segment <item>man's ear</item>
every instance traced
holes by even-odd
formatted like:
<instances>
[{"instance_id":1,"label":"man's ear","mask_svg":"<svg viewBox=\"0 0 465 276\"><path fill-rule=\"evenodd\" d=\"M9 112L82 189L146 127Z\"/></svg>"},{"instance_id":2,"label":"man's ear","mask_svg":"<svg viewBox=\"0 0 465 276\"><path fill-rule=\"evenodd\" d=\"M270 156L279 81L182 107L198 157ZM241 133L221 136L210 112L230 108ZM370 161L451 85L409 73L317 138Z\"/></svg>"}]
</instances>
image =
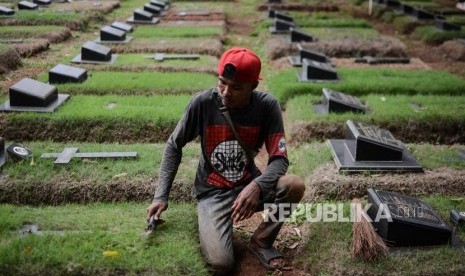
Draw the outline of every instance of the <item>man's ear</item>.
<instances>
[{"instance_id":1,"label":"man's ear","mask_svg":"<svg viewBox=\"0 0 465 276\"><path fill-rule=\"evenodd\" d=\"M258 81L257 81L253 83L252 86L252 90L254 90L258 87L259 83Z\"/></svg>"}]
</instances>

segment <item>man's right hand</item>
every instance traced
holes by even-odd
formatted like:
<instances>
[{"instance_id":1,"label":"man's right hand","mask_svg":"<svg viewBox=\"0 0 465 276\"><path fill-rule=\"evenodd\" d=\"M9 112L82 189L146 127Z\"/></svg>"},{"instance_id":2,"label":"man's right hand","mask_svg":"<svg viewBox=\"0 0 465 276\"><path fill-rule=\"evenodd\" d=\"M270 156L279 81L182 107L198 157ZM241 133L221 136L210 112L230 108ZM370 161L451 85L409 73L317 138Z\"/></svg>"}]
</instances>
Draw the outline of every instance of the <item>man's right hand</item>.
<instances>
[{"instance_id":1,"label":"man's right hand","mask_svg":"<svg viewBox=\"0 0 465 276\"><path fill-rule=\"evenodd\" d=\"M147 213L147 222L149 222L151 217L153 216L154 218L154 220L156 220L160 219L161 213L167 209L168 208L168 204L166 202L160 201L153 201L150 206L146 209Z\"/></svg>"}]
</instances>

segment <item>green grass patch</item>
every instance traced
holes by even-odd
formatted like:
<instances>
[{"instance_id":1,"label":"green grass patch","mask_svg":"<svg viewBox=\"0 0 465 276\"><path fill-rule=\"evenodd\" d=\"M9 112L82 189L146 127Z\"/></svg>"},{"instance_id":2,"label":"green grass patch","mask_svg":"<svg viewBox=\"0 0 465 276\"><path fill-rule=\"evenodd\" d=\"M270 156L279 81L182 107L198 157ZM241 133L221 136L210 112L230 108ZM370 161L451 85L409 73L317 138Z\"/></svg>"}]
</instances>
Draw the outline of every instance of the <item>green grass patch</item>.
<instances>
[{"instance_id":1,"label":"green grass patch","mask_svg":"<svg viewBox=\"0 0 465 276\"><path fill-rule=\"evenodd\" d=\"M197 92L216 85L217 79L212 74L185 72L115 72L93 71L84 83L64 84L60 84L56 85L60 93L96 95L116 94L119 95L141 95L164 94L193 94ZM47 81L48 77L46 72L37 77L41 81Z\"/></svg>"},{"instance_id":2,"label":"green grass patch","mask_svg":"<svg viewBox=\"0 0 465 276\"><path fill-rule=\"evenodd\" d=\"M349 119L369 121L375 124L382 122L394 122L401 124L411 120L426 122L437 121L443 122L461 120L465 120L465 97L459 97L423 95L415 95L411 96L401 95L375 95L371 94L360 97L361 99L372 111L366 114L356 113L333 113L324 115L315 113L313 105L322 102L322 96L310 95L298 96L289 100L286 106L287 111L287 115L291 122L301 121L324 122L344 122Z\"/></svg>"},{"instance_id":3,"label":"green grass patch","mask_svg":"<svg viewBox=\"0 0 465 276\"><path fill-rule=\"evenodd\" d=\"M61 207L41 207L37 208L0 205L0 273L7 275L30 274L129 274L186 275L207 275L207 271L198 247L196 210L194 206L186 204L171 204L164 217L166 222L157 229L155 234L149 238L141 236L145 225L145 209L148 204L125 204L116 204L66 205ZM31 234L24 237L18 236L15 232L28 223L36 223L44 231L42 236ZM105 258L105 251L116 251L117 256ZM57 235L52 231L63 231Z\"/></svg>"},{"instance_id":4,"label":"green grass patch","mask_svg":"<svg viewBox=\"0 0 465 276\"><path fill-rule=\"evenodd\" d=\"M434 26L418 26L414 31L412 35L419 38L423 41L427 43L434 44L439 44L445 41L453 39L460 38L465 36L465 30L457 31L445 31L438 28Z\"/></svg>"},{"instance_id":5,"label":"green grass patch","mask_svg":"<svg viewBox=\"0 0 465 276\"><path fill-rule=\"evenodd\" d=\"M345 14L336 12L314 12L309 15L309 13L303 13L291 12L290 14L299 28L312 27L338 28L371 28L371 26L366 20L362 19L356 19L349 16Z\"/></svg>"},{"instance_id":6,"label":"green grass patch","mask_svg":"<svg viewBox=\"0 0 465 276\"><path fill-rule=\"evenodd\" d=\"M86 96L79 95L74 96L57 111L51 114L21 113L5 114L3 129L6 134L2 137L20 140L52 139L56 141L67 141L71 139L76 141L115 142L136 142L140 141L149 142L165 141L181 116L191 96L187 95L157 95L148 97L140 96L127 96L123 97L114 95L98 96ZM27 125L27 130L23 128Z\"/></svg>"},{"instance_id":7,"label":"green grass patch","mask_svg":"<svg viewBox=\"0 0 465 276\"><path fill-rule=\"evenodd\" d=\"M210 68L216 71L216 67L219 60L216 57L204 55L200 55L199 59L194 60L186 59L166 59L162 61L157 61L152 58L155 54L120 54L118 58L113 65L108 67L110 70L112 66L120 66L124 68L139 67L145 66L149 68L152 66L168 67L177 68L193 69L200 68Z\"/></svg>"},{"instance_id":8,"label":"green grass patch","mask_svg":"<svg viewBox=\"0 0 465 276\"><path fill-rule=\"evenodd\" d=\"M40 26L0 26L0 34L2 38L9 39L29 38L34 37L41 37L51 33L52 32L64 31L68 29L65 27L49 25L44 25Z\"/></svg>"},{"instance_id":9,"label":"green grass patch","mask_svg":"<svg viewBox=\"0 0 465 276\"><path fill-rule=\"evenodd\" d=\"M320 275L333 274L335 270L342 274L352 274L356 273L367 274L384 274L387 272L413 275L432 274L461 274L465 269L463 262L465 255L464 251L451 248L446 246L442 246L428 250L406 250L390 254L380 260L373 262L364 262L360 260L353 260L350 256L352 223L337 222L331 223L318 222L314 223L304 222L308 227L308 231L309 235L306 239L306 243L299 258L298 262L302 264L312 264L307 266L307 272ZM434 209L441 215L444 221L449 222L448 212L454 208L465 209L465 200L457 201L452 197L430 197L422 199L431 204ZM459 235L463 240L465 236L465 232L461 231ZM349 203L344 203L345 209L349 209Z\"/></svg>"},{"instance_id":10,"label":"green grass patch","mask_svg":"<svg viewBox=\"0 0 465 276\"><path fill-rule=\"evenodd\" d=\"M465 25L465 16L461 15L450 15L452 16L447 16L447 17L446 21L450 23L461 25Z\"/></svg>"},{"instance_id":11,"label":"green grass patch","mask_svg":"<svg viewBox=\"0 0 465 276\"><path fill-rule=\"evenodd\" d=\"M26 11L22 10L15 12L15 19L23 21L31 21L44 23L57 22L65 22L71 20L78 20L82 19L82 14L75 12L59 12L51 10L46 9L42 9L38 11Z\"/></svg>"},{"instance_id":12,"label":"green grass patch","mask_svg":"<svg viewBox=\"0 0 465 276\"><path fill-rule=\"evenodd\" d=\"M321 40L337 40L350 38L354 38L366 40L368 42L369 40L379 38L380 34L374 29L368 28L354 28L350 27L346 28L319 28L305 27L301 29L302 31L312 35L312 36L316 37Z\"/></svg>"},{"instance_id":13,"label":"green grass patch","mask_svg":"<svg viewBox=\"0 0 465 276\"><path fill-rule=\"evenodd\" d=\"M219 37L223 35L223 31L221 27L201 27L173 26L159 26L155 27L151 26L138 26L131 35L138 38L152 38L175 37L185 38L196 37Z\"/></svg>"},{"instance_id":14,"label":"green grass patch","mask_svg":"<svg viewBox=\"0 0 465 276\"><path fill-rule=\"evenodd\" d=\"M321 95L321 91L324 87L349 94L357 96L372 94L394 95L397 94L411 95L415 94L456 95L461 95L465 87L465 81L458 77L445 72L432 70L420 70L416 71L385 69L359 69L341 68L336 70L341 80L336 82L324 82L320 83L310 82L298 82L296 75L298 71L297 69L293 70L283 71L271 77L268 86L269 90L275 95L281 104L285 104L290 98L300 95L312 94L313 95Z\"/></svg>"}]
</instances>

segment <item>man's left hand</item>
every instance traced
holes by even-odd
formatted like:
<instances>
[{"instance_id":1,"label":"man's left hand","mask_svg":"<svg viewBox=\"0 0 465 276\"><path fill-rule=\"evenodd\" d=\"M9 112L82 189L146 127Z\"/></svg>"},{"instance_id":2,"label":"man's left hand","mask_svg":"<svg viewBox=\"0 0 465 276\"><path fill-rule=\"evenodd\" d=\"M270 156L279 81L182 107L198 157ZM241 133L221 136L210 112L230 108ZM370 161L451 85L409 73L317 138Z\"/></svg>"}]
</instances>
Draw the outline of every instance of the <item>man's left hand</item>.
<instances>
[{"instance_id":1,"label":"man's left hand","mask_svg":"<svg viewBox=\"0 0 465 276\"><path fill-rule=\"evenodd\" d=\"M233 210L232 217L233 221L236 222L246 219L252 216L255 211L256 211L259 201L261 190L259 186L256 182L252 182L244 188L239 194L233 204L231 208Z\"/></svg>"}]
</instances>

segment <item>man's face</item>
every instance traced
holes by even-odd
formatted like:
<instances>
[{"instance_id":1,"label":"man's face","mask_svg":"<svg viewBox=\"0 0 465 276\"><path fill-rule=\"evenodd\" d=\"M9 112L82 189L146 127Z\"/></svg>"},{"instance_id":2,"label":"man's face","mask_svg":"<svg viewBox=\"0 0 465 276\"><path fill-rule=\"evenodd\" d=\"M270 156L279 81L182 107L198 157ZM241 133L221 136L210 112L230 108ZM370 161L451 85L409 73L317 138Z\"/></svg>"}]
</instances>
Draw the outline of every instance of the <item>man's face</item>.
<instances>
[{"instance_id":1,"label":"man's face","mask_svg":"<svg viewBox=\"0 0 465 276\"><path fill-rule=\"evenodd\" d=\"M242 83L237 83L220 75L218 83L218 90L219 90L222 102L225 107L235 109L244 107L248 105L250 101L250 97L252 92L256 87L258 83L250 83L246 82Z\"/></svg>"}]
</instances>

